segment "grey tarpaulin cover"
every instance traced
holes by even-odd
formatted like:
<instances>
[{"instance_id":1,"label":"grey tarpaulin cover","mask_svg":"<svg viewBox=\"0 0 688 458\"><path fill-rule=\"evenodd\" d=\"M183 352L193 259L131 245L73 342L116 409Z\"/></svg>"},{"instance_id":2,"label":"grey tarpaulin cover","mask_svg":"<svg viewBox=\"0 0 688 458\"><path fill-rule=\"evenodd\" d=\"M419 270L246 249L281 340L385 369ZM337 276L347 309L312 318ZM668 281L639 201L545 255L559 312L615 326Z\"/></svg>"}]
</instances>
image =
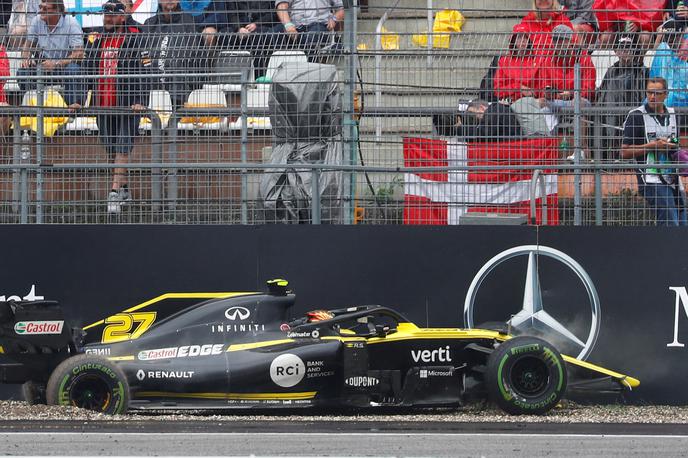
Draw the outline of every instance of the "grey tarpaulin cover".
<instances>
[{"instance_id":1,"label":"grey tarpaulin cover","mask_svg":"<svg viewBox=\"0 0 688 458\"><path fill-rule=\"evenodd\" d=\"M283 164L284 168L266 170L261 180L260 195L265 209L267 222L310 223L312 176L310 170L298 169L299 164L342 164L341 121L341 98L335 66L311 63L286 63L279 67L272 80L269 102L273 141L270 164ZM324 171L320 176L319 183L321 210L321 222L326 223L340 223L342 218L343 173L339 171Z\"/></svg>"}]
</instances>

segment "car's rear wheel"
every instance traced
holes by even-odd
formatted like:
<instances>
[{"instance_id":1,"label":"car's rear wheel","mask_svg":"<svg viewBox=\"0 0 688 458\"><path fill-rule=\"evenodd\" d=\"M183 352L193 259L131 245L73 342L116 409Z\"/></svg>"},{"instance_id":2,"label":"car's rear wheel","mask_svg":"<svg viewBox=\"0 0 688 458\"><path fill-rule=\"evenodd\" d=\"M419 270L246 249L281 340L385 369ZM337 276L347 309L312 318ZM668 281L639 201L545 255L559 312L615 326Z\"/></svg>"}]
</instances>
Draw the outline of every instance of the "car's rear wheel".
<instances>
[{"instance_id":1,"label":"car's rear wheel","mask_svg":"<svg viewBox=\"0 0 688 458\"><path fill-rule=\"evenodd\" d=\"M112 362L102 357L90 355L79 355L63 361L51 375L46 389L47 401L49 405L61 405L78 407L108 414L120 414L127 411L129 400L129 386L123 371Z\"/></svg>"},{"instance_id":2,"label":"car's rear wheel","mask_svg":"<svg viewBox=\"0 0 688 458\"><path fill-rule=\"evenodd\" d=\"M46 385L31 381L28 381L23 384L21 389L24 400L30 405L46 404Z\"/></svg>"},{"instance_id":3,"label":"car's rear wheel","mask_svg":"<svg viewBox=\"0 0 688 458\"><path fill-rule=\"evenodd\" d=\"M566 368L559 352L549 343L541 339L527 336L513 338L501 344L489 357L487 366L486 379L487 388L490 399L506 412L512 414L543 414L555 406L566 392L567 380Z\"/></svg>"}]
</instances>

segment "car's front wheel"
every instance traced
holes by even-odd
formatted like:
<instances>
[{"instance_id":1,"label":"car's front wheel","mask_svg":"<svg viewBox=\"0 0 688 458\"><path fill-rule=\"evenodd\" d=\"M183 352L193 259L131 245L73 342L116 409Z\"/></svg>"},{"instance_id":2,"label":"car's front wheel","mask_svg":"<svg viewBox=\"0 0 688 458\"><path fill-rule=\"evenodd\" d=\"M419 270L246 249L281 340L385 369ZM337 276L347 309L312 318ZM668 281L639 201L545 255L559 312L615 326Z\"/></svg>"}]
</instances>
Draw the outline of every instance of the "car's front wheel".
<instances>
[{"instance_id":1,"label":"car's front wheel","mask_svg":"<svg viewBox=\"0 0 688 458\"><path fill-rule=\"evenodd\" d=\"M78 407L108 414L120 414L127 411L129 400L129 386L123 371L109 360L98 356L88 355L78 355L65 360L54 370L49 379L46 391L48 405L62 405Z\"/></svg>"},{"instance_id":2,"label":"car's front wheel","mask_svg":"<svg viewBox=\"0 0 688 458\"><path fill-rule=\"evenodd\" d=\"M487 366L486 379L487 388L490 399L506 412L512 414L543 414L555 406L566 392L567 374L563 359L555 347L541 339L528 336L519 336L504 342L490 355Z\"/></svg>"}]
</instances>

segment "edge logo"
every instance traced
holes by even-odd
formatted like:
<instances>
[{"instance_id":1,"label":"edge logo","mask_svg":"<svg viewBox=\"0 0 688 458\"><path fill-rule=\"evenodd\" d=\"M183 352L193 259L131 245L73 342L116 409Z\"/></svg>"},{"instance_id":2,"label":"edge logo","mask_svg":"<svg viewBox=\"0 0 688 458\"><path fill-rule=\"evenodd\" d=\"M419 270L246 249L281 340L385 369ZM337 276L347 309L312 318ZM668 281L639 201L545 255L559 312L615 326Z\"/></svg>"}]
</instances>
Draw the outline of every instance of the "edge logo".
<instances>
[{"instance_id":1,"label":"edge logo","mask_svg":"<svg viewBox=\"0 0 688 458\"><path fill-rule=\"evenodd\" d=\"M242 321L248 319L250 316L250 310L244 307L240 306L229 307L225 312L225 316L228 320L235 321L237 320Z\"/></svg>"},{"instance_id":2,"label":"edge logo","mask_svg":"<svg viewBox=\"0 0 688 458\"><path fill-rule=\"evenodd\" d=\"M353 387L371 387L379 385L380 382L378 378L367 376L356 376L345 379L345 385Z\"/></svg>"},{"instance_id":3,"label":"edge logo","mask_svg":"<svg viewBox=\"0 0 688 458\"><path fill-rule=\"evenodd\" d=\"M295 386L304 378L306 371L304 362L299 356L287 353L277 356L272 362L270 366L270 376L272 380L276 385L287 388Z\"/></svg>"},{"instance_id":4,"label":"edge logo","mask_svg":"<svg viewBox=\"0 0 688 458\"><path fill-rule=\"evenodd\" d=\"M57 334L61 334L63 329L64 321L24 321L20 322L17 322L14 326L15 333L21 335L38 335Z\"/></svg>"}]
</instances>

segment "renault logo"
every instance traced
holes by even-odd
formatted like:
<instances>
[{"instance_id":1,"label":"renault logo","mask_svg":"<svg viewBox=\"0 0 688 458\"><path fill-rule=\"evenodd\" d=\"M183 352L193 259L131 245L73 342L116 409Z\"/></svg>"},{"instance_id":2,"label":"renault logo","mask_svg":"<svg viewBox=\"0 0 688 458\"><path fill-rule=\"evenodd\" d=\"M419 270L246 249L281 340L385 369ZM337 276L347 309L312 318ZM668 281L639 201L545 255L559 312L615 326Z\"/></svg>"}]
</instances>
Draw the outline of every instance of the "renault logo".
<instances>
[{"instance_id":1,"label":"renault logo","mask_svg":"<svg viewBox=\"0 0 688 458\"><path fill-rule=\"evenodd\" d=\"M528 256L528 260L522 309L506 322L517 329L526 332L530 328L536 328L543 331L560 335L581 350L576 358L585 360L591 352L598 337L600 325L600 301L594 285L586 271L576 261L566 254L550 247L534 245L526 245L505 250L486 262L475 276L467 292L464 305L464 323L469 328L474 328L474 304L479 288L486 277L501 263L518 256ZM560 262L573 271L581 281L586 290L589 299L591 310L591 320L590 327L586 341L582 340L547 312L543 302L538 273L537 258L540 254Z\"/></svg>"},{"instance_id":2,"label":"renault logo","mask_svg":"<svg viewBox=\"0 0 688 458\"><path fill-rule=\"evenodd\" d=\"M238 320L241 321L245 320L250 317L250 312L247 308L239 306L235 306L226 310L225 317L229 320L234 321Z\"/></svg>"},{"instance_id":3,"label":"renault logo","mask_svg":"<svg viewBox=\"0 0 688 458\"><path fill-rule=\"evenodd\" d=\"M145 377L145 373L144 371L140 369L141 370L137 371L136 376L139 381L143 381Z\"/></svg>"}]
</instances>

